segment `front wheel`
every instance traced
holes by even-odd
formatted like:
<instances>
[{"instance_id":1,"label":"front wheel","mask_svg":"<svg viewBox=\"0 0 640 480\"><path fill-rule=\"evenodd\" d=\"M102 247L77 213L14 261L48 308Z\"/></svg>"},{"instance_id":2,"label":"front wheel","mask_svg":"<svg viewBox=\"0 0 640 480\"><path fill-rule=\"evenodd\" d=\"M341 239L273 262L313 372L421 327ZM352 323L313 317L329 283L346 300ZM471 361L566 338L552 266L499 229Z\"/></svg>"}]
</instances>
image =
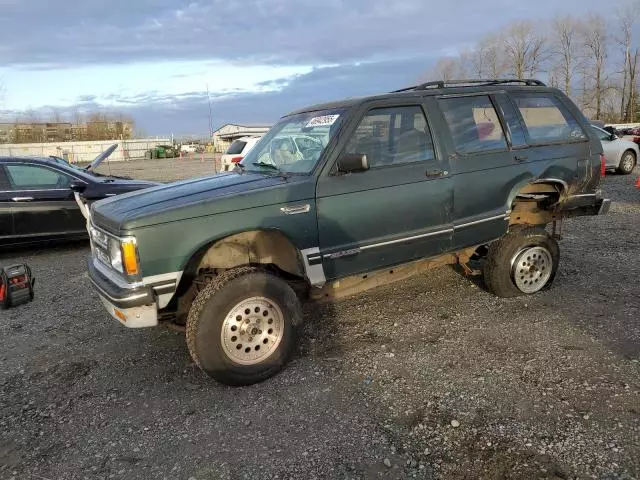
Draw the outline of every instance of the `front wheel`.
<instances>
[{"instance_id":1,"label":"front wheel","mask_svg":"<svg viewBox=\"0 0 640 480\"><path fill-rule=\"evenodd\" d=\"M210 282L197 295L188 314L186 330L187 345L193 359L210 377L229 385L249 385L265 380L280 371L286 363L295 347L297 328L301 323L301 304L293 289L280 277L260 269L252 267L241 267L224 272Z\"/></svg>"},{"instance_id":2,"label":"front wheel","mask_svg":"<svg viewBox=\"0 0 640 480\"><path fill-rule=\"evenodd\" d=\"M484 268L484 280L488 290L499 297L513 297L533 294L550 287L555 277L559 262L559 248L556 241L543 228L523 228L509 233L489 247L486 266Z\"/></svg>"},{"instance_id":3,"label":"front wheel","mask_svg":"<svg viewBox=\"0 0 640 480\"><path fill-rule=\"evenodd\" d=\"M627 175L631 174L636 164L636 157L634 152L630 151L626 151L622 156L621 160L617 169L619 173Z\"/></svg>"}]
</instances>

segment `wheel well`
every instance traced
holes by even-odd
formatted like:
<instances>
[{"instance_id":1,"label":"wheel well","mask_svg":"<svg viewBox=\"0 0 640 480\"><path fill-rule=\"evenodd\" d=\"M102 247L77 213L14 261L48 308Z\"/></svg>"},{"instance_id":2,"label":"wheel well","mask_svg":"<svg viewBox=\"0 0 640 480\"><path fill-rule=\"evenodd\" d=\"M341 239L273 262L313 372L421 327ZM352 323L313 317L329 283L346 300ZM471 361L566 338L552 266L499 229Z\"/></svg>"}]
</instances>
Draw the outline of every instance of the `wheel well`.
<instances>
[{"instance_id":1,"label":"wheel well","mask_svg":"<svg viewBox=\"0 0 640 480\"><path fill-rule=\"evenodd\" d=\"M551 207L557 204L565 193L565 185L559 181L547 180L549 181L538 181L524 185L515 196L511 207L510 224L523 225L546 225L557 218Z\"/></svg>"},{"instance_id":2,"label":"wheel well","mask_svg":"<svg viewBox=\"0 0 640 480\"><path fill-rule=\"evenodd\" d=\"M222 271L246 265L263 265L283 276L287 280L302 283L305 273L301 255L298 250L288 238L279 231L271 230L259 230L239 233L217 240L203 246L192 255L186 266L174 297L168 306L168 310L177 310L178 317L184 316L199 287L196 280L199 277L215 276Z\"/></svg>"},{"instance_id":3,"label":"wheel well","mask_svg":"<svg viewBox=\"0 0 640 480\"><path fill-rule=\"evenodd\" d=\"M634 157L636 160L637 162L638 156L634 150L630 148L629 148L623 152L623 156L627 153L632 153Z\"/></svg>"},{"instance_id":4,"label":"wheel well","mask_svg":"<svg viewBox=\"0 0 640 480\"><path fill-rule=\"evenodd\" d=\"M272 265L289 274L301 277L305 275L301 257L297 249L287 237L279 231L271 230L259 230L239 233L216 241L200 249L192 258L189 263L188 269L196 274L202 270L224 270L244 265Z\"/></svg>"}]
</instances>

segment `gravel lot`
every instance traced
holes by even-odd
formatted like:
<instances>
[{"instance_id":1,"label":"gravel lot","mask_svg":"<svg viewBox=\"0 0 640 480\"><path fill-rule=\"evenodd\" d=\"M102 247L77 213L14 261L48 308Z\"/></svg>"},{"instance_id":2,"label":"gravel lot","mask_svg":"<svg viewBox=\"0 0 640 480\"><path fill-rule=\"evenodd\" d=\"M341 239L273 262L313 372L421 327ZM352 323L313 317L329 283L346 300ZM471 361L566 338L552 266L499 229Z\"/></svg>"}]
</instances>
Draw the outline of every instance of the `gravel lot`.
<instances>
[{"instance_id":1,"label":"gravel lot","mask_svg":"<svg viewBox=\"0 0 640 480\"><path fill-rule=\"evenodd\" d=\"M229 388L213 382L192 364L182 334L164 329L128 330L109 318L93 292L84 270L89 248L83 243L1 254L0 264L28 261L37 277L35 302L0 314L0 479L218 479L423 478L427 479L570 478L634 479L640 477L640 247L640 191L632 187L639 170L633 176L607 176L602 187L615 203L607 217L577 219L566 223L558 276L553 289L527 299L498 299L483 291L478 279L468 279L448 267L333 304L306 307L307 321L300 350L286 370L267 382L247 388ZM197 160L161 160L143 165L128 163L129 174L164 180L205 173L210 166Z\"/></svg>"}]
</instances>

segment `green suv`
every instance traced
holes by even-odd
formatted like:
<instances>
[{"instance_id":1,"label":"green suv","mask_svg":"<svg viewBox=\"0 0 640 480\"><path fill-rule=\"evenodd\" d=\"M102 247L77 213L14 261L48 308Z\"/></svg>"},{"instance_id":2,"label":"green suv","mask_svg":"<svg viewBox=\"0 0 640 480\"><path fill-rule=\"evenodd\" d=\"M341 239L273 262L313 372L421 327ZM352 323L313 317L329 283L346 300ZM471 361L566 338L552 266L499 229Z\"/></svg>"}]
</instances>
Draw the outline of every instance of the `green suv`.
<instances>
[{"instance_id":1,"label":"green suv","mask_svg":"<svg viewBox=\"0 0 640 480\"><path fill-rule=\"evenodd\" d=\"M536 80L477 80L427 83L386 94L313 106L285 115L231 172L168 184L93 203L89 220L92 250L89 275L109 313L127 327L151 327L167 321L185 329L188 348L195 362L213 378L231 385L248 385L270 377L281 369L296 346L296 334L302 322L301 301L323 299L327 301L440 265L459 263L466 272L482 271L487 289L501 298L533 294L551 285L558 267L560 221L569 216L606 214L611 202L598 191L603 160L601 143L582 113L563 93Z\"/></svg>"}]
</instances>

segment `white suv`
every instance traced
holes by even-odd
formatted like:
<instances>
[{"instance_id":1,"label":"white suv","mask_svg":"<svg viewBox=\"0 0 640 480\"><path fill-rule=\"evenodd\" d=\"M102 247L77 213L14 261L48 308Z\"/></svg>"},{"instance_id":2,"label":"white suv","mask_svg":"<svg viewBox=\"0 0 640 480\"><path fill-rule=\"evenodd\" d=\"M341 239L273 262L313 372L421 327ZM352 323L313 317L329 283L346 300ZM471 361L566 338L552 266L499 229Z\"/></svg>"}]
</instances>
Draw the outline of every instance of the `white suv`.
<instances>
[{"instance_id":1,"label":"white suv","mask_svg":"<svg viewBox=\"0 0 640 480\"><path fill-rule=\"evenodd\" d=\"M226 172L232 170L236 164L240 162L249 152L255 145L260 140L261 136L247 136L236 140L230 145L226 152L222 155L220 172Z\"/></svg>"}]
</instances>

